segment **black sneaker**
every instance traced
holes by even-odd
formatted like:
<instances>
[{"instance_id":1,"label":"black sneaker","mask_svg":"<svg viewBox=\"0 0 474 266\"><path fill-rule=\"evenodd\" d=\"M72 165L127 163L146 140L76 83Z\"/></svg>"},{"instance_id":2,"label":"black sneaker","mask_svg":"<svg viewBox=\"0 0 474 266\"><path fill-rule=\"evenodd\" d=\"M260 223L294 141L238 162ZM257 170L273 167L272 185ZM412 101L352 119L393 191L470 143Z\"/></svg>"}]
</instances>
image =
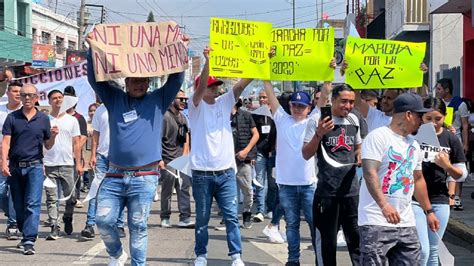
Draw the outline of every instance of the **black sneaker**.
<instances>
[{"instance_id":1,"label":"black sneaker","mask_svg":"<svg viewBox=\"0 0 474 266\"><path fill-rule=\"evenodd\" d=\"M119 235L120 238L124 238L126 237L126 233L125 232L124 227L117 227L117 228Z\"/></svg>"},{"instance_id":2,"label":"black sneaker","mask_svg":"<svg viewBox=\"0 0 474 266\"><path fill-rule=\"evenodd\" d=\"M20 236L20 234L17 225L8 225L6 231L6 236L7 240L18 240Z\"/></svg>"},{"instance_id":3,"label":"black sneaker","mask_svg":"<svg viewBox=\"0 0 474 266\"><path fill-rule=\"evenodd\" d=\"M461 211L464 209L461 201L459 197L457 195L454 200L454 210Z\"/></svg>"},{"instance_id":4,"label":"black sneaker","mask_svg":"<svg viewBox=\"0 0 474 266\"><path fill-rule=\"evenodd\" d=\"M67 235L71 235L73 231L72 218L73 217L63 217L64 227L64 231L65 231Z\"/></svg>"},{"instance_id":5,"label":"black sneaker","mask_svg":"<svg viewBox=\"0 0 474 266\"><path fill-rule=\"evenodd\" d=\"M243 228L248 229L250 229L252 226L251 215L253 214L250 212L245 212L241 215L243 215Z\"/></svg>"},{"instance_id":6,"label":"black sneaker","mask_svg":"<svg viewBox=\"0 0 474 266\"><path fill-rule=\"evenodd\" d=\"M81 236L88 239L92 239L95 238L95 234L94 229L92 225L86 225L86 227L81 232Z\"/></svg>"},{"instance_id":7,"label":"black sneaker","mask_svg":"<svg viewBox=\"0 0 474 266\"><path fill-rule=\"evenodd\" d=\"M24 250L23 254L26 255L33 255L35 254L35 250L32 244L25 244L24 246Z\"/></svg>"},{"instance_id":8,"label":"black sneaker","mask_svg":"<svg viewBox=\"0 0 474 266\"><path fill-rule=\"evenodd\" d=\"M284 265L287 266L299 266L300 264L300 262L298 261L289 261Z\"/></svg>"},{"instance_id":9,"label":"black sneaker","mask_svg":"<svg viewBox=\"0 0 474 266\"><path fill-rule=\"evenodd\" d=\"M51 225L51 230L50 234L46 237L46 240L58 240L56 239L60 238L60 229L58 225L53 225L52 227Z\"/></svg>"}]
</instances>

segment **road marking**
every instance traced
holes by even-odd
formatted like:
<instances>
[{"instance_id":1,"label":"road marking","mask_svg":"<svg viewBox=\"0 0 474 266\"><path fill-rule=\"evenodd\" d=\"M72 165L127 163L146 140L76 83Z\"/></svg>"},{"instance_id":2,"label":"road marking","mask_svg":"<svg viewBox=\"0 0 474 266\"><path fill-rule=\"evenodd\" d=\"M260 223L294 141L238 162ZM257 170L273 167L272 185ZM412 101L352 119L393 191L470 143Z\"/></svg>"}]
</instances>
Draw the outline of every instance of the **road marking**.
<instances>
[{"instance_id":1,"label":"road marking","mask_svg":"<svg viewBox=\"0 0 474 266\"><path fill-rule=\"evenodd\" d=\"M100 243L97 244L84 253L79 259L73 262L73 264L83 264L83 265L87 264L100 253L105 250L105 246L103 242L101 240Z\"/></svg>"},{"instance_id":2,"label":"road marking","mask_svg":"<svg viewBox=\"0 0 474 266\"><path fill-rule=\"evenodd\" d=\"M282 244L278 244L267 242L262 242L248 241L252 244L258 248L274 258L283 264L287 263L288 252L287 243ZM300 246L300 250L302 251L307 249L310 248L312 249L311 244L305 243L301 243Z\"/></svg>"}]
</instances>

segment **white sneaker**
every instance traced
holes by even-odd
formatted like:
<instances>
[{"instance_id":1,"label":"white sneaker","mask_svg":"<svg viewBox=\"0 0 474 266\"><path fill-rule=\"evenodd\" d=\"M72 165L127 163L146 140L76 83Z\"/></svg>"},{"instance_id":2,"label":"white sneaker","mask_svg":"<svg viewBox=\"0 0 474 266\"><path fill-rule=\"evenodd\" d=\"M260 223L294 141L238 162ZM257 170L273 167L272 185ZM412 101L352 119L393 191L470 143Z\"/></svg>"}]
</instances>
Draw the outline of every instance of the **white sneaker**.
<instances>
[{"instance_id":1,"label":"white sneaker","mask_svg":"<svg viewBox=\"0 0 474 266\"><path fill-rule=\"evenodd\" d=\"M206 266L207 264L207 260L205 256L198 256L194 261L194 266Z\"/></svg>"},{"instance_id":2,"label":"white sneaker","mask_svg":"<svg viewBox=\"0 0 474 266\"><path fill-rule=\"evenodd\" d=\"M241 255L239 254L235 254L231 256L233 260L231 265L234 266L243 266L245 265L241 258Z\"/></svg>"},{"instance_id":3,"label":"white sneaker","mask_svg":"<svg viewBox=\"0 0 474 266\"><path fill-rule=\"evenodd\" d=\"M268 219L272 219L273 218L273 214L271 210L270 212L268 212L266 216L267 216Z\"/></svg>"},{"instance_id":4,"label":"white sneaker","mask_svg":"<svg viewBox=\"0 0 474 266\"><path fill-rule=\"evenodd\" d=\"M123 250L122 253L119 258L111 257L110 257L109 261L108 266L124 266L128 258L128 255Z\"/></svg>"},{"instance_id":5,"label":"white sneaker","mask_svg":"<svg viewBox=\"0 0 474 266\"><path fill-rule=\"evenodd\" d=\"M263 234L267 236L269 238L270 242L275 243L281 244L285 242L276 226L274 226L271 228L270 229L268 225L263 229Z\"/></svg>"},{"instance_id":6,"label":"white sneaker","mask_svg":"<svg viewBox=\"0 0 474 266\"><path fill-rule=\"evenodd\" d=\"M340 230L339 229L337 236L337 247L346 247L347 245L343 232Z\"/></svg>"},{"instance_id":7,"label":"white sneaker","mask_svg":"<svg viewBox=\"0 0 474 266\"><path fill-rule=\"evenodd\" d=\"M258 213L253 217L253 221L259 223L257 222L262 222L264 221L264 217L262 213Z\"/></svg>"}]
</instances>

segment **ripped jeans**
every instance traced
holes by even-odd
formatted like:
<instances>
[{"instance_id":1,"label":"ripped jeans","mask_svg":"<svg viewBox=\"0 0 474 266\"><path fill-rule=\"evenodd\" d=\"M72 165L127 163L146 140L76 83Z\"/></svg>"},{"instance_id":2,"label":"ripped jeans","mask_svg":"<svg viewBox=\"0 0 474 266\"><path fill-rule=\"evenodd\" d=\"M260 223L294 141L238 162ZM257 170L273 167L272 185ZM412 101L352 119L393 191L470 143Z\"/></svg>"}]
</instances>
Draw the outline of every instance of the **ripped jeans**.
<instances>
[{"instance_id":1,"label":"ripped jeans","mask_svg":"<svg viewBox=\"0 0 474 266\"><path fill-rule=\"evenodd\" d=\"M193 195L195 202L196 215L195 236L195 252L196 256L207 255L207 247L209 239L208 230L208 226L213 197L215 198L222 213L226 228L227 243L229 252L229 256L236 254L241 253L241 236L238 215L237 188L235 170L230 168L222 171L192 171L192 181Z\"/></svg>"},{"instance_id":2,"label":"ripped jeans","mask_svg":"<svg viewBox=\"0 0 474 266\"><path fill-rule=\"evenodd\" d=\"M97 196L97 200L96 223L108 254L113 257L119 257L122 253L123 249L117 229L117 220L120 214L126 206L128 211L128 223L130 238L130 243L129 247L131 256L131 265L145 265L146 261L148 237L147 232L147 222L158 181L158 175L133 176L133 171L127 171L113 167L109 167L108 173L119 173L125 175L122 177L105 177L100 186ZM142 169L139 171L154 171L159 172L158 169Z\"/></svg>"}]
</instances>

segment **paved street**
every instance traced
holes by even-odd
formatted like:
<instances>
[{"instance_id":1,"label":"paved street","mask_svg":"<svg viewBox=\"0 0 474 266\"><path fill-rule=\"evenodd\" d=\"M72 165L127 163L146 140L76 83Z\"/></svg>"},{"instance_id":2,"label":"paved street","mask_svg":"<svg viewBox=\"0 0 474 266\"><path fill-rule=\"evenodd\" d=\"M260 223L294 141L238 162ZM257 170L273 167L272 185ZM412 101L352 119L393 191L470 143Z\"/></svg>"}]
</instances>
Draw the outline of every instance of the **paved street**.
<instances>
[{"instance_id":1,"label":"paved street","mask_svg":"<svg viewBox=\"0 0 474 266\"><path fill-rule=\"evenodd\" d=\"M80 231L84 226L87 208L77 209L74 218L74 232L72 236L67 236L55 241L45 241L49 228L41 226L39 238L36 245L37 254L33 256L22 256L22 250L14 248L18 241L9 241L4 239L4 231L5 218L0 219L2 232L0 240L0 265L101 265L106 265L108 260L104 246L97 236L93 241L84 241L80 239ZM193 260L194 229L164 229L159 226L159 203L155 201L149 222L149 236L148 265L191 265ZM246 265L282 265L286 260L287 253L285 244L272 244L268 243L261 232L266 223L255 224L250 230L242 230L244 255L243 256ZM230 265L230 260L227 255L227 247L225 239L225 232L214 230L213 226L219 223L220 219L216 214L212 219L210 224L209 265ZM449 234L448 238L448 247L460 262L455 265L473 265L474 254L467 243ZM302 265L313 265L313 252L309 249L310 241L308 228L305 224L302 228L303 233L302 254ZM338 265L351 265L346 250L342 248L338 253ZM172 217L172 223L177 224L178 216L175 212ZM45 208L43 208L42 221L46 218ZM128 233L124 242L128 246Z\"/></svg>"}]
</instances>

